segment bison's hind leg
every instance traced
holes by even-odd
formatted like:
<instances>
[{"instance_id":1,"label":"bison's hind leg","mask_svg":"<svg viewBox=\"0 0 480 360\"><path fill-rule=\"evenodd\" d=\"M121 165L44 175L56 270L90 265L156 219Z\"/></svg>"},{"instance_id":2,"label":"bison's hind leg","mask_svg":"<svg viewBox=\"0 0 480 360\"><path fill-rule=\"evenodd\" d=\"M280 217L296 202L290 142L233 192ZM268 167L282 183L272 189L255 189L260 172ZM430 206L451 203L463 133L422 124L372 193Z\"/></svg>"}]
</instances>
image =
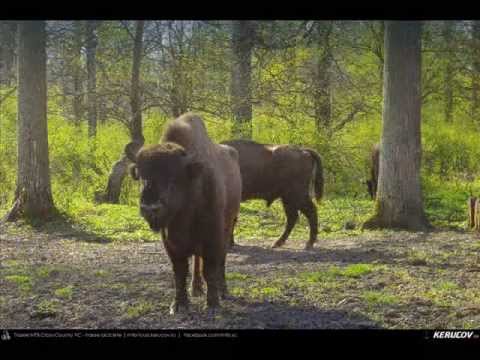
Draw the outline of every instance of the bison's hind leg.
<instances>
[{"instance_id":1,"label":"bison's hind leg","mask_svg":"<svg viewBox=\"0 0 480 360\"><path fill-rule=\"evenodd\" d=\"M272 248L276 248L281 246L285 243L288 238L298 219L298 210L297 206L295 206L293 201L289 201L282 198L282 202L287 219L286 227L283 233L278 240L277 240L272 244Z\"/></svg>"},{"instance_id":2,"label":"bison's hind leg","mask_svg":"<svg viewBox=\"0 0 480 360\"><path fill-rule=\"evenodd\" d=\"M307 218L309 223L310 231L309 241L306 243L305 248L307 250L313 249L313 244L316 242L318 234L318 227L317 210L312 200L309 198L304 201L304 202L300 210Z\"/></svg>"}]
</instances>

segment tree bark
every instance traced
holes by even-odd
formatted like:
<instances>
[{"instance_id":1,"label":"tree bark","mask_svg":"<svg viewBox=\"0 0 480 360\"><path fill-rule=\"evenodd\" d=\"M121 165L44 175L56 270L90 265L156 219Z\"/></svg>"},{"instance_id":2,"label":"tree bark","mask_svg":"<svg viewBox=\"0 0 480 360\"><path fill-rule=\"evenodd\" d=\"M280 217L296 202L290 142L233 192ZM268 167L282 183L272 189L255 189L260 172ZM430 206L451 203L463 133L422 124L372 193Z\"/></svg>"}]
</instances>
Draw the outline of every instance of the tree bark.
<instances>
[{"instance_id":1,"label":"tree bark","mask_svg":"<svg viewBox=\"0 0 480 360\"><path fill-rule=\"evenodd\" d=\"M15 79L15 62L16 42L17 22L13 21L1 21L0 24L0 84L11 86Z\"/></svg>"},{"instance_id":2,"label":"tree bark","mask_svg":"<svg viewBox=\"0 0 480 360\"><path fill-rule=\"evenodd\" d=\"M330 21L318 21L316 25L317 26L318 58L316 66L314 90L314 105L315 117L317 129L321 129L323 127L329 127L331 123L331 106L332 108L330 71L332 60L332 54L330 42L330 37L332 30L334 24Z\"/></svg>"},{"instance_id":3,"label":"tree bark","mask_svg":"<svg viewBox=\"0 0 480 360\"><path fill-rule=\"evenodd\" d=\"M231 82L231 97L234 123L233 130L234 137L239 138L251 139L252 135L252 116L253 112L252 103L252 89L251 85L252 77L252 52L254 44L255 24L253 21L233 20L232 37L232 53L233 51Z\"/></svg>"},{"instance_id":4,"label":"tree bark","mask_svg":"<svg viewBox=\"0 0 480 360\"><path fill-rule=\"evenodd\" d=\"M142 129L142 114L141 107L140 84L140 79L141 61L143 53L143 43L144 21L137 21L134 42L132 65L131 88L130 98L131 112L130 130L132 142L136 144L138 150L144 143L144 139ZM121 191L121 187L127 171L129 161L125 154L122 154L121 158L115 163L110 174L106 190L104 196L96 199L110 203L119 203L119 199Z\"/></svg>"},{"instance_id":5,"label":"tree bark","mask_svg":"<svg viewBox=\"0 0 480 360\"><path fill-rule=\"evenodd\" d=\"M141 62L143 54L143 43L144 21L136 21L136 27L134 43L132 67L131 86L131 91L130 98L132 119L131 120L131 133L132 141L144 144L144 139L142 129L142 112L141 107L140 84L140 78Z\"/></svg>"},{"instance_id":6,"label":"tree bark","mask_svg":"<svg viewBox=\"0 0 480 360\"><path fill-rule=\"evenodd\" d=\"M97 123L97 117L96 72L96 50L97 42L96 29L98 25L96 20L88 20L85 25L86 35L86 55L87 77L87 82L88 92L87 96L88 126L88 136L92 138L96 137Z\"/></svg>"},{"instance_id":7,"label":"tree bark","mask_svg":"<svg viewBox=\"0 0 480 360\"><path fill-rule=\"evenodd\" d=\"M80 123L82 115L82 88L81 65L81 58L82 36L82 21L74 21L74 33L73 56L73 86L74 90L73 101L73 106L74 120L77 125Z\"/></svg>"},{"instance_id":8,"label":"tree bark","mask_svg":"<svg viewBox=\"0 0 480 360\"><path fill-rule=\"evenodd\" d=\"M430 225L424 212L420 176L421 154L421 22L387 21L385 31L385 58L383 126L380 150L380 164L375 215L364 223L364 228L399 228L413 230L426 230Z\"/></svg>"},{"instance_id":9,"label":"tree bark","mask_svg":"<svg viewBox=\"0 0 480 360\"><path fill-rule=\"evenodd\" d=\"M453 106L453 84L454 70L452 57L453 45L453 36L454 22L446 20L443 24L443 37L445 45L445 58L444 81L444 110L444 118L446 122L452 122Z\"/></svg>"},{"instance_id":10,"label":"tree bark","mask_svg":"<svg viewBox=\"0 0 480 360\"><path fill-rule=\"evenodd\" d=\"M18 150L18 162L17 181L14 204L12 209L6 216L6 221L14 221L22 217L26 218L45 219L54 214L55 210L51 190L49 167L47 119L46 49L46 42L45 21L19 21L18 72L18 117L17 128Z\"/></svg>"},{"instance_id":11,"label":"tree bark","mask_svg":"<svg viewBox=\"0 0 480 360\"><path fill-rule=\"evenodd\" d=\"M479 116L479 102L480 80L480 21L474 20L472 26L473 54L472 69L473 67L472 80L472 89L471 112L472 118L477 121Z\"/></svg>"}]
</instances>

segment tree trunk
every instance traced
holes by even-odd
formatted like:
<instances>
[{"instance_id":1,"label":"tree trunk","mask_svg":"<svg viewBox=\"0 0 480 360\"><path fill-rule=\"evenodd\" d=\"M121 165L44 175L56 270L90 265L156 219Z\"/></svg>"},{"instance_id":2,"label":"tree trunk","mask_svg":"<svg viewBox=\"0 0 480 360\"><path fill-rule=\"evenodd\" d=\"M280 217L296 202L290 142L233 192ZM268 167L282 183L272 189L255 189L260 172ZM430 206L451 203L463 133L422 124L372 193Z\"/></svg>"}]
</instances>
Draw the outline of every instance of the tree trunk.
<instances>
[{"instance_id":1,"label":"tree trunk","mask_svg":"<svg viewBox=\"0 0 480 360\"><path fill-rule=\"evenodd\" d=\"M130 98L132 119L131 120L131 133L132 141L143 144L144 140L142 129L142 116L140 86L140 79L141 61L143 53L143 43L144 21L136 21L136 29L134 43L132 67L131 86L131 91Z\"/></svg>"},{"instance_id":2,"label":"tree trunk","mask_svg":"<svg viewBox=\"0 0 480 360\"><path fill-rule=\"evenodd\" d=\"M11 21L1 21L0 24L0 84L10 86L14 82L15 78L15 58L16 42L17 22Z\"/></svg>"},{"instance_id":3,"label":"tree trunk","mask_svg":"<svg viewBox=\"0 0 480 360\"><path fill-rule=\"evenodd\" d=\"M384 62L384 41L383 41L385 34L385 23L384 21L380 21L379 28L379 40L377 45L378 49L377 49L376 53L378 60L379 77L380 81L380 93L382 92L383 88L383 84Z\"/></svg>"},{"instance_id":4,"label":"tree trunk","mask_svg":"<svg viewBox=\"0 0 480 360\"><path fill-rule=\"evenodd\" d=\"M480 80L480 21L476 20L473 23L472 28L473 50L473 59L472 66L473 70L472 79L472 91L471 110L472 118L478 122L479 110L479 102Z\"/></svg>"},{"instance_id":5,"label":"tree trunk","mask_svg":"<svg viewBox=\"0 0 480 360\"><path fill-rule=\"evenodd\" d=\"M81 66L81 58L82 36L82 21L74 21L74 35L73 58L73 89L74 87L73 106L74 120L77 125L79 124L82 116L82 89Z\"/></svg>"},{"instance_id":6,"label":"tree trunk","mask_svg":"<svg viewBox=\"0 0 480 360\"><path fill-rule=\"evenodd\" d=\"M232 39L232 49L233 55L231 81L231 97L234 123L233 132L234 137L239 138L251 139L252 135L252 90L251 86L252 76L252 52L254 44L254 40L255 27L253 21L233 20Z\"/></svg>"},{"instance_id":7,"label":"tree trunk","mask_svg":"<svg viewBox=\"0 0 480 360\"><path fill-rule=\"evenodd\" d=\"M318 58L316 66L314 92L314 104L315 118L317 129L321 129L323 127L329 127L331 122L331 109L332 105L331 100L331 86L330 71L332 60L332 53L330 43L330 37L332 30L334 24L330 21L317 21Z\"/></svg>"},{"instance_id":8,"label":"tree trunk","mask_svg":"<svg viewBox=\"0 0 480 360\"><path fill-rule=\"evenodd\" d=\"M453 106L453 82L454 72L452 55L453 49L453 44L452 40L453 36L453 29L454 21L444 21L443 26L443 36L445 44L445 59L444 86L444 117L446 122L452 122Z\"/></svg>"},{"instance_id":9,"label":"tree trunk","mask_svg":"<svg viewBox=\"0 0 480 360\"><path fill-rule=\"evenodd\" d=\"M94 138L96 135L97 125L96 80L96 55L97 37L96 35L97 21L92 20L88 20L85 25L86 33L86 55L87 77L88 95L87 93L88 125L88 133L89 137Z\"/></svg>"},{"instance_id":10,"label":"tree trunk","mask_svg":"<svg viewBox=\"0 0 480 360\"><path fill-rule=\"evenodd\" d=\"M376 205L376 214L364 224L364 228L400 228L414 230L424 230L428 228L429 224L424 212L420 176L421 154L421 22L387 21L385 31L385 61L383 126L380 150L380 164Z\"/></svg>"},{"instance_id":11,"label":"tree trunk","mask_svg":"<svg viewBox=\"0 0 480 360\"><path fill-rule=\"evenodd\" d=\"M140 79L141 61L143 53L143 43L144 21L137 21L135 34L132 65L131 88L130 100L131 108L131 115L130 130L132 142L135 143L138 150L144 143L144 139L142 129L142 115L140 91ZM119 160L114 165L110 174L105 195L102 200L111 203L118 203L121 191L121 187L126 174L129 162L128 158L123 154Z\"/></svg>"},{"instance_id":12,"label":"tree trunk","mask_svg":"<svg viewBox=\"0 0 480 360\"><path fill-rule=\"evenodd\" d=\"M18 120L17 127L18 149L18 160L17 183L13 207L6 217L6 221L13 221L22 217L40 219L45 219L54 214L55 210L51 190L49 167L47 120L47 94L46 71L46 42L45 21L19 21L18 74Z\"/></svg>"}]
</instances>

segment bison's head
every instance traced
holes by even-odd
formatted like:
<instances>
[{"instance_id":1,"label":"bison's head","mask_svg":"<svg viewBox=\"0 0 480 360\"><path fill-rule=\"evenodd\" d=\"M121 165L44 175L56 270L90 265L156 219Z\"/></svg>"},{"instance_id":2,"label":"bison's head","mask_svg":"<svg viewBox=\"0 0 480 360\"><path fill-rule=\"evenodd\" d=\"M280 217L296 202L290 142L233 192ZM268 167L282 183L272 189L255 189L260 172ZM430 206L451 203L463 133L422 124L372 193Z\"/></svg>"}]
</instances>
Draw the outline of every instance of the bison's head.
<instances>
[{"instance_id":1,"label":"bison's head","mask_svg":"<svg viewBox=\"0 0 480 360\"><path fill-rule=\"evenodd\" d=\"M140 181L142 185L140 200L140 212L153 231L157 232L166 227L169 223L182 208L188 205L188 195L192 186L192 180L198 176L203 166L191 157L182 146L169 142L161 144L145 146L135 154L127 147L126 152L130 160L135 163L130 168L130 173L133 178Z\"/></svg>"}]
</instances>

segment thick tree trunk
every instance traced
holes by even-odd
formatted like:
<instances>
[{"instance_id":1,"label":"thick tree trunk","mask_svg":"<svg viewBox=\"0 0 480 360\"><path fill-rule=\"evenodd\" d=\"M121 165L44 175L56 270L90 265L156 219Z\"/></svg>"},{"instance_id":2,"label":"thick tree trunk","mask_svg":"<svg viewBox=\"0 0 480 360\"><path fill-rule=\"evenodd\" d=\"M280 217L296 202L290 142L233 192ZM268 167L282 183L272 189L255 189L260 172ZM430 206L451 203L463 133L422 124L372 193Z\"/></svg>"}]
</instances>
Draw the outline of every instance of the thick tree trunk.
<instances>
[{"instance_id":1,"label":"thick tree trunk","mask_svg":"<svg viewBox=\"0 0 480 360\"><path fill-rule=\"evenodd\" d=\"M445 53L444 87L444 117L446 122L452 122L453 106L453 83L454 71L452 55L453 48L453 44L452 40L453 36L453 29L454 21L444 21L443 28L443 36L446 50Z\"/></svg>"},{"instance_id":2,"label":"thick tree trunk","mask_svg":"<svg viewBox=\"0 0 480 360\"><path fill-rule=\"evenodd\" d=\"M138 150L144 143L144 139L142 129L142 116L140 90L140 78L141 62L143 51L143 43L144 21L137 21L134 44L132 67L131 87L130 102L132 119L131 117L130 128L132 142L135 143ZM121 187L126 174L129 162L128 158L123 154L119 160L114 165L110 174L104 197L99 199L111 203L118 203L121 191Z\"/></svg>"},{"instance_id":3,"label":"thick tree trunk","mask_svg":"<svg viewBox=\"0 0 480 360\"><path fill-rule=\"evenodd\" d=\"M385 61L383 126L380 150L380 164L376 205L376 214L364 224L364 228L400 228L414 230L424 230L428 228L429 224L424 212L420 176L421 154L421 22L387 21L385 32Z\"/></svg>"},{"instance_id":4,"label":"thick tree trunk","mask_svg":"<svg viewBox=\"0 0 480 360\"><path fill-rule=\"evenodd\" d=\"M474 20L472 27L473 51L473 57L472 66L473 70L472 77L472 88L471 111L471 115L474 120L478 121L479 113L479 102L480 80L480 21Z\"/></svg>"},{"instance_id":5,"label":"thick tree trunk","mask_svg":"<svg viewBox=\"0 0 480 360\"><path fill-rule=\"evenodd\" d=\"M314 90L314 105L315 117L317 129L321 129L323 127L329 127L331 122L331 109L332 105L331 96L331 86L330 71L332 60L332 53L330 43L330 36L332 31L333 25L331 21L317 21L318 58L316 66Z\"/></svg>"},{"instance_id":6,"label":"thick tree trunk","mask_svg":"<svg viewBox=\"0 0 480 360\"><path fill-rule=\"evenodd\" d=\"M51 190L49 166L47 120L47 94L46 71L46 44L45 21L19 21L18 74L18 120L17 127L18 149L18 160L17 183L13 208L6 216L6 221L14 221L21 217L45 219L55 213Z\"/></svg>"},{"instance_id":7,"label":"thick tree trunk","mask_svg":"<svg viewBox=\"0 0 480 360\"><path fill-rule=\"evenodd\" d=\"M81 58L82 36L82 21L74 21L74 35L73 58L73 89L74 93L73 100L73 106L74 120L76 124L79 124L82 116L82 88L81 65Z\"/></svg>"},{"instance_id":8,"label":"thick tree trunk","mask_svg":"<svg viewBox=\"0 0 480 360\"><path fill-rule=\"evenodd\" d=\"M233 55L231 81L231 97L234 123L233 132L234 137L249 139L252 137L252 89L251 85L252 77L252 53L254 42L255 27L253 21L233 20L232 39L232 49Z\"/></svg>"},{"instance_id":9,"label":"thick tree trunk","mask_svg":"<svg viewBox=\"0 0 480 360\"><path fill-rule=\"evenodd\" d=\"M0 24L0 84L10 86L14 82L15 78L15 62L17 22L11 21L1 21Z\"/></svg>"},{"instance_id":10,"label":"thick tree trunk","mask_svg":"<svg viewBox=\"0 0 480 360\"><path fill-rule=\"evenodd\" d=\"M86 35L86 55L87 77L88 95L87 93L88 129L88 133L89 137L93 138L96 136L97 124L97 117L96 72L96 50L97 42L96 29L98 25L97 21L89 20L85 23Z\"/></svg>"}]
</instances>

